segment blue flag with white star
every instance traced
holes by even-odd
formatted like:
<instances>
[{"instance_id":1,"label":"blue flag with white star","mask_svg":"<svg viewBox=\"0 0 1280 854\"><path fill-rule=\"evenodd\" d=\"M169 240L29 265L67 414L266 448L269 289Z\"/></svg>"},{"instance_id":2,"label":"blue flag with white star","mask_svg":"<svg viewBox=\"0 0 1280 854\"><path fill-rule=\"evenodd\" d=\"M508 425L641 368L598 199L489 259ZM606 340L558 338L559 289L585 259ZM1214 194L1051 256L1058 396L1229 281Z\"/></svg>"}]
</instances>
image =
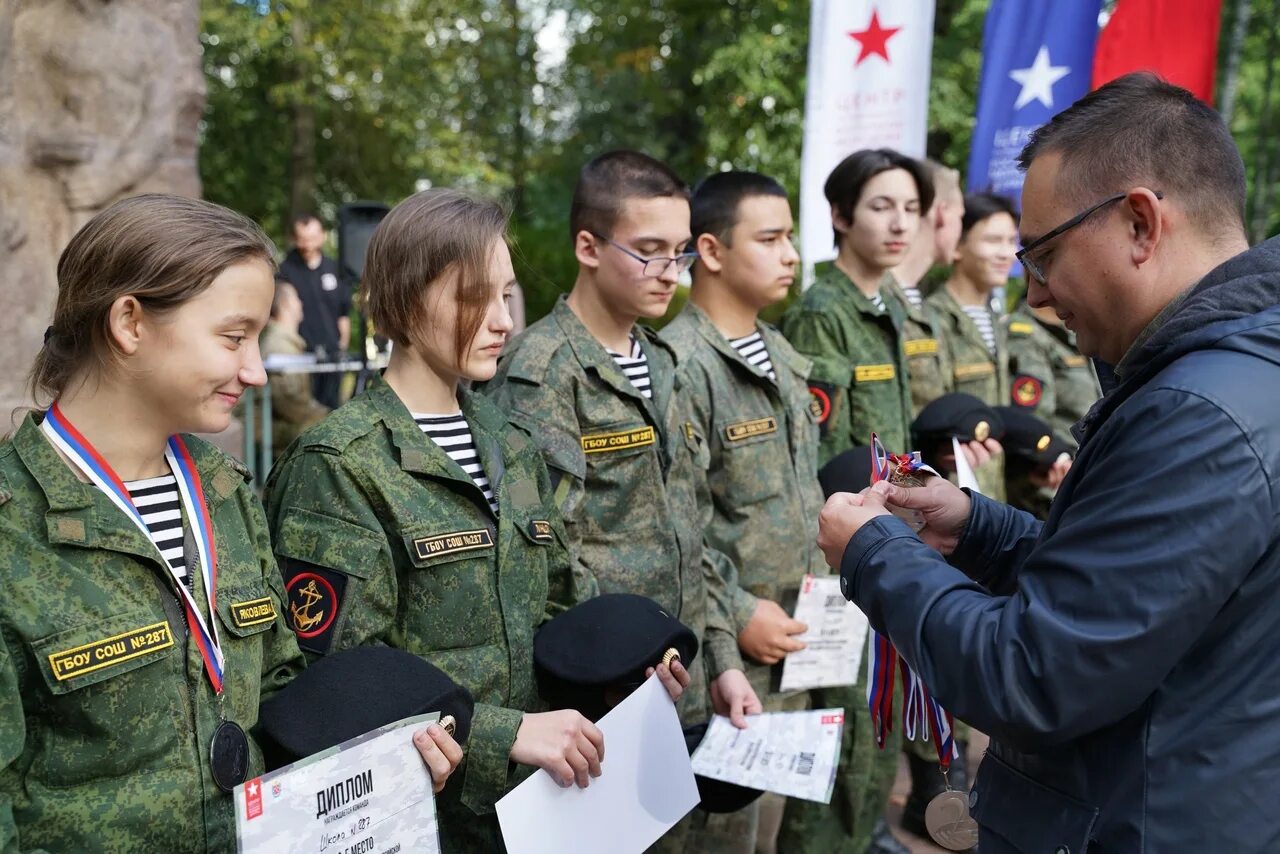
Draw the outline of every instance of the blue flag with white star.
<instances>
[{"instance_id":1,"label":"blue flag with white star","mask_svg":"<svg viewBox=\"0 0 1280 854\"><path fill-rule=\"evenodd\" d=\"M984 22L983 54L977 116L968 172L968 186L971 191L990 191L1009 198L1019 207L1023 176L1017 167L1017 158L1032 132L1090 90L1093 59L1099 30L1098 22L1101 0L993 0Z\"/></svg>"}]
</instances>

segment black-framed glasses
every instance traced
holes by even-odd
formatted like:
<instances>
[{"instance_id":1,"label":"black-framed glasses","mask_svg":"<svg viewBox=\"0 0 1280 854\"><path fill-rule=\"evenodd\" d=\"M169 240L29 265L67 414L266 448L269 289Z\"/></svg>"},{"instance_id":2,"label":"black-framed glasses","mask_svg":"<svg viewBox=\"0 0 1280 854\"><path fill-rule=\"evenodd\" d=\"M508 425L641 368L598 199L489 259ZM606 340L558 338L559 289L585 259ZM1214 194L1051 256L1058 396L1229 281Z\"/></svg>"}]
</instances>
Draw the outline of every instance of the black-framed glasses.
<instances>
[{"instance_id":1,"label":"black-framed glasses","mask_svg":"<svg viewBox=\"0 0 1280 854\"><path fill-rule=\"evenodd\" d=\"M1127 197L1128 191L1111 196L1079 213L1040 237L1027 244L1016 253L1016 258L1027 271L1029 275L1042 285L1048 284L1045 273L1036 260L1030 257L1031 253L1051 240L1060 236L1083 222L1090 216L1104 207ZM1157 199L1163 199L1163 193L1156 190L1155 195Z\"/></svg>"},{"instance_id":2,"label":"black-framed glasses","mask_svg":"<svg viewBox=\"0 0 1280 854\"><path fill-rule=\"evenodd\" d=\"M688 251L673 257L666 257L646 258L633 252L602 235L592 232L592 236L606 243L643 264L642 275L648 278L658 278L665 274L671 265L675 263L677 273L682 273L690 268L699 255L696 251Z\"/></svg>"}]
</instances>

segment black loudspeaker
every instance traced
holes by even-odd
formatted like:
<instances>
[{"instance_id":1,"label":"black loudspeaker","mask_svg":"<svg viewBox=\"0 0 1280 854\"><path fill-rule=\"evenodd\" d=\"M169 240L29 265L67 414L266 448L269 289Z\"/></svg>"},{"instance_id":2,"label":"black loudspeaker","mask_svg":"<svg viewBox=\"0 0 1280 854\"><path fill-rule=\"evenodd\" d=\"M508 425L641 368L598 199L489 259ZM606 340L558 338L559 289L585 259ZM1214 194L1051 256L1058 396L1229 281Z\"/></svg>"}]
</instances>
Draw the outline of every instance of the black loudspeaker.
<instances>
[{"instance_id":1,"label":"black loudspeaker","mask_svg":"<svg viewBox=\"0 0 1280 854\"><path fill-rule=\"evenodd\" d=\"M378 202L361 201L341 205L337 217L337 231L338 261L341 275L346 284L353 287L362 278L368 244L374 229L390 210L389 206Z\"/></svg>"}]
</instances>

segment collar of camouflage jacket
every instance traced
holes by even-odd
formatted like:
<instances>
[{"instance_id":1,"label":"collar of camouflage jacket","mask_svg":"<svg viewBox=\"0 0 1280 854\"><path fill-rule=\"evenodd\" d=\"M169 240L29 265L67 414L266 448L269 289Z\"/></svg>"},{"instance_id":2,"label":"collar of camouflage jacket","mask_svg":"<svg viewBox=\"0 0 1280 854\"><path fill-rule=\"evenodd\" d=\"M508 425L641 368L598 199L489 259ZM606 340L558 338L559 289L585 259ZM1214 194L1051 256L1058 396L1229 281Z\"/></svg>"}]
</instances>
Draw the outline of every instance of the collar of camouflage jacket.
<instances>
[{"instance_id":1,"label":"collar of camouflage jacket","mask_svg":"<svg viewBox=\"0 0 1280 854\"><path fill-rule=\"evenodd\" d=\"M368 391L368 398L391 435L393 443L399 451L401 469L407 472L454 480L469 490L479 491L471 477L422 431L403 402L389 385L382 381ZM458 393L460 408L469 425L481 464L495 495L506 469L502 438L508 427L493 407L484 405L484 400L474 393L460 387Z\"/></svg>"},{"instance_id":2,"label":"collar of camouflage jacket","mask_svg":"<svg viewBox=\"0 0 1280 854\"><path fill-rule=\"evenodd\" d=\"M890 289L893 278L891 273L887 272L882 276L879 286L881 297L884 303L884 309L879 308L857 285L850 277L833 262L829 264L818 274L819 278L828 279L848 291L850 305L862 314L873 317L889 316L896 326L900 326L904 315L904 311L897 300L893 299L891 293L886 299L886 292Z\"/></svg>"},{"instance_id":3,"label":"collar of camouflage jacket","mask_svg":"<svg viewBox=\"0 0 1280 854\"><path fill-rule=\"evenodd\" d=\"M51 542L97 547L113 548L151 558L155 557L154 547L121 513L93 484L81 479L62 458L41 431L35 413L29 413L12 438L13 446L23 464L42 491L49 506L48 529ZM248 470L208 443L195 437L183 436L201 479L206 506L211 516L219 505L249 479Z\"/></svg>"},{"instance_id":4,"label":"collar of camouflage jacket","mask_svg":"<svg viewBox=\"0 0 1280 854\"><path fill-rule=\"evenodd\" d=\"M651 419L656 426L662 427L664 423L661 414L666 412L671 399L675 380L675 355L667 343L661 340L654 330L640 324L633 325L632 332L640 342L648 361L652 399L645 398L626 377L606 349L592 334L567 304L567 299L562 294L553 308L552 313L575 356L584 369L592 371L618 393L636 399L650 414Z\"/></svg>"},{"instance_id":5,"label":"collar of camouflage jacket","mask_svg":"<svg viewBox=\"0 0 1280 854\"><path fill-rule=\"evenodd\" d=\"M801 383L807 379L813 363L786 344L783 335L767 323L757 320L757 327L768 351L777 379L772 381L764 372L752 365L730 344L728 339L717 329L705 312L691 301L685 309L690 315L700 335L707 341L726 359L740 366L758 380L779 391L785 390L790 382L792 373Z\"/></svg>"}]
</instances>

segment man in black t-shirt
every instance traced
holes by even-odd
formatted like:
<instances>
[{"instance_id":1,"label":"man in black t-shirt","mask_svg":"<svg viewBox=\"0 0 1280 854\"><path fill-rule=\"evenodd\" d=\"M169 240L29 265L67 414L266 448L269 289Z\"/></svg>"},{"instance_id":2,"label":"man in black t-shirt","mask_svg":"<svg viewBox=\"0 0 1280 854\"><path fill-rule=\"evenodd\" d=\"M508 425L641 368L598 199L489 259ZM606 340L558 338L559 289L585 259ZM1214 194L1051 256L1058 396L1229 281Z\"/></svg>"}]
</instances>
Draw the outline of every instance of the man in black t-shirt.
<instances>
[{"instance_id":1,"label":"man in black t-shirt","mask_svg":"<svg viewBox=\"0 0 1280 854\"><path fill-rule=\"evenodd\" d=\"M350 334L351 293L347 285L340 280L338 264L322 252L326 234L323 224L314 214L301 214L292 221L293 248L280 264L280 276L293 284L303 305L303 319L299 331L309 351L321 351L322 358L337 358L347 351ZM340 374L314 374L312 384L314 398L329 407L335 409L339 405Z\"/></svg>"}]
</instances>

